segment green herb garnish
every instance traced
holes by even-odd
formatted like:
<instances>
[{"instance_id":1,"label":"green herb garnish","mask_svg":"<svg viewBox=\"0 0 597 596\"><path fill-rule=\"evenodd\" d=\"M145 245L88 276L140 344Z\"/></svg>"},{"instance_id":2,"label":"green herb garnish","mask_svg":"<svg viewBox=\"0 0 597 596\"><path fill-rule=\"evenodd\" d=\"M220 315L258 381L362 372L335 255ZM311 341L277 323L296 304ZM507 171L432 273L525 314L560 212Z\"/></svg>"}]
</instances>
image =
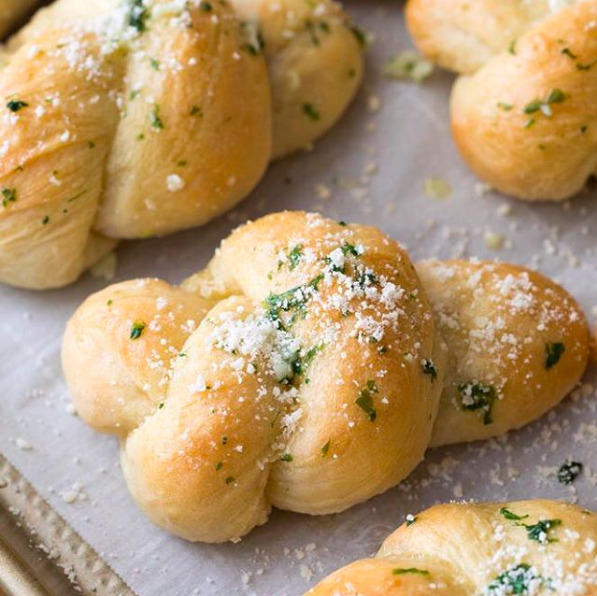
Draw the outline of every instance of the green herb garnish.
<instances>
[{"instance_id":1,"label":"green herb garnish","mask_svg":"<svg viewBox=\"0 0 597 596\"><path fill-rule=\"evenodd\" d=\"M560 483L567 485L571 485L582 472L584 467L582 463L578 462L570 461L565 463L559 468L557 476Z\"/></svg>"},{"instance_id":2,"label":"green herb garnish","mask_svg":"<svg viewBox=\"0 0 597 596\"><path fill-rule=\"evenodd\" d=\"M29 106L30 105L26 102L21 100L11 100L7 102L6 106L11 112L16 113L20 111L22 109Z\"/></svg>"},{"instance_id":3,"label":"green herb garnish","mask_svg":"<svg viewBox=\"0 0 597 596\"><path fill-rule=\"evenodd\" d=\"M280 294L270 294L266 299L265 304L268 310L268 313L271 319L279 321L281 312L297 311L290 321L290 325L294 323L298 314L304 316L306 312L306 304L314 292L318 291L318 287L324 276L320 274L304 286L298 286Z\"/></svg>"},{"instance_id":4,"label":"green herb garnish","mask_svg":"<svg viewBox=\"0 0 597 596\"><path fill-rule=\"evenodd\" d=\"M520 521L525 519L529 517L528 515L522 516L520 516L514 513L505 507L504 507L500 509L500 514L506 518L507 520L514 521Z\"/></svg>"},{"instance_id":5,"label":"green herb garnish","mask_svg":"<svg viewBox=\"0 0 597 596\"><path fill-rule=\"evenodd\" d=\"M10 202L16 202L17 198L17 192L15 188L5 188L7 187L1 189L2 201L2 206L6 208Z\"/></svg>"},{"instance_id":6,"label":"green herb garnish","mask_svg":"<svg viewBox=\"0 0 597 596\"><path fill-rule=\"evenodd\" d=\"M576 59L577 57L570 49L566 47L561 50L561 54L562 54L570 58L571 59Z\"/></svg>"},{"instance_id":7,"label":"green herb garnish","mask_svg":"<svg viewBox=\"0 0 597 596\"><path fill-rule=\"evenodd\" d=\"M565 102L566 97L565 93L559 88L552 89L544 100L538 99L531 101L522 109L525 114L533 114L540 111L546 116L550 117L552 113L551 105Z\"/></svg>"},{"instance_id":8,"label":"green herb garnish","mask_svg":"<svg viewBox=\"0 0 597 596\"><path fill-rule=\"evenodd\" d=\"M523 563L510 568L496 577L487 589L489 593L520 595L524 595L529 594L530 586L531 582L540 578L531 569L530 565Z\"/></svg>"},{"instance_id":9,"label":"green herb garnish","mask_svg":"<svg viewBox=\"0 0 597 596\"><path fill-rule=\"evenodd\" d=\"M130 339L135 340L139 339L142 335L146 327L146 323L141 321L137 321L132 325L130 333Z\"/></svg>"},{"instance_id":10,"label":"green herb garnish","mask_svg":"<svg viewBox=\"0 0 597 596\"><path fill-rule=\"evenodd\" d=\"M366 384L365 388L362 389L355 403L366 413L370 421L374 422L377 416L377 412L373 403L373 395L379 392L379 391L374 381L370 380Z\"/></svg>"},{"instance_id":11,"label":"green herb garnish","mask_svg":"<svg viewBox=\"0 0 597 596\"><path fill-rule=\"evenodd\" d=\"M540 520L535 524L528 525L524 524L518 524L525 527L527 531L527 535L530 540L536 541L542 543L547 543L556 542L558 539L549 538L548 535L549 531L555 527L561 525L561 520L557 519L551 520Z\"/></svg>"},{"instance_id":12,"label":"green herb garnish","mask_svg":"<svg viewBox=\"0 0 597 596\"><path fill-rule=\"evenodd\" d=\"M143 0L129 0L131 6L130 7L128 18L128 24L140 33L144 32L146 29L146 22L149 17L149 11L144 5Z\"/></svg>"},{"instance_id":13,"label":"green herb garnish","mask_svg":"<svg viewBox=\"0 0 597 596\"><path fill-rule=\"evenodd\" d=\"M436 380L438 375L437 370L434 365L432 361L428 359L423 359L422 364L422 370L424 374L430 376L432 384Z\"/></svg>"},{"instance_id":14,"label":"green herb garnish","mask_svg":"<svg viewBox=\"0 0 597 596\"><path fill-rule=\"evenodd\" d=\"M302 251L303 247L302 245L297 245L289 252L288 256L289 266L290 270L294 270L298 265L303 255Z\"/></svg>"},{"instance_id":15,"label":"green herb garnish","mask_svg":"<svg viewBox=\"0 0 597 596\"><path fill-rule=\"evenodd\" d=\"M496 393L493 386L478 382L470 382L459 385L458 389L461 396L461 404L463 409L469 411L475 411L480 410L483 414L483 423L486 425L493 423L492 414L492 410L496 397Z\"/></svg>"},{"instance_id":16,"label":"green herb garnish","mask_svg":"<svg viewBox=\"0 0 597 596\"><path fill-rule=\"evenodd\" d=\"M554 343L545 343L545 366L548 371L555 366L560 360L565 351L565 345L559 341Z\"/></svg>"},{"instance_id":17,"label":"green herb garnish","mask_svg":"<svg viewBox=\"0 0 597 596\"><path fill-rule=\"evenodd\" d=\"M522 522L528 518L528 515L520 516L505 507L500 510L500 514L504 516L507 520L515 522L514 525L519 527L523 527L526 529L528 538L541 543L554 542L557 540L548 538L549 531L555 527L561 525L562 521L558 519L548 520L540 520L534 524L527 524Z\"/></svg>"},{"instance_id":18,"label":"green herb garnish","mask_svg":"<svg viewBox=\"0 0 597 596\"><path fill-rule=\"evenodd\" d=\"M303 106L303 113L307 116L312 120L315 121L319 121L321 118L321 116L317 109L310 103L304 103Z\"/></svg>"},{"instance_id":19,"label":"green herb garnish","mask_svg":"<svg viewBox=\"0 0 597 596\"><path fill-rule=\"evenodd\" d=\"M163 130L165 127L160 115L160 107L157 105L155 105L153 110L150 114L149 117L152 128L159 130Z\"/></svg>"},{"instance_id":20,"label":"green herb garnish","mask_svg":"<svg viewBox=\"0 0 597 596\"><path fill-rule=\"evenodd\" d=\"M393 575L414 574L422 575L426 576L430 575L430 571L416 568L396 568L398 569L393 569L392 573Z\"/></svg>"}]
</instances>

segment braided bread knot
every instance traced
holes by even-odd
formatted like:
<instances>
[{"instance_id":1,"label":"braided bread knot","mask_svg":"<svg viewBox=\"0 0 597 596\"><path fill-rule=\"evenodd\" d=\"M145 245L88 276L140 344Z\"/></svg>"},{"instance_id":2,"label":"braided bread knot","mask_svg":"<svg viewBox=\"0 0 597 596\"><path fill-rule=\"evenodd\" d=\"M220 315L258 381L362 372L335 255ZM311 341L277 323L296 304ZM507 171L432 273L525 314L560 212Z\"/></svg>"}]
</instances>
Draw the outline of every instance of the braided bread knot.
<instances>
[{"instance_id":1,"label":"braided bread knot","mask_svg":"<svg viewBox=\"0 0 597 596\"><path fill-rule=\"evenodd\" d=\"M115 240L163 235L208 222L244 199L261 179L270 160L308 145L333 125L353 98L362 77L362 48L345 13L329 0L308 5L300 0L283 0L276 11L267 10L259 0L239 0L238 8L224 0L172 2L164 0L60 0L37 14L30 24L9 42L5 68L0 68L0 96L6 100L0 111L0 281L36 289L66 285L115 247Z\"/></svg>"},{"instance_id":2,"label":"braided bread knot","mask_svg":"<svg viewBox=\"0 0 597 596\"><path fill-rule=\"evenodd\" d=\"M590 177L597 173L597 119L594 101L597 79L597 2L593 0L575 0L568 2L483 0L470 6L443 0L410 0L407 12L410 29L419 48L428 56L443 66L465 75L459 78L452 91L451 118L454 137L465 160L480 177L502 192L525 200L563 200L581 191Z\"/></svg>"},{"instance_id":3,"label":"braided bread knot","mask_svg":"<svg viewBox=\"0 0 597 596\"><path fill-rule=\"evenodd\" d=\"M38 2L35 0L0 0L0 39L10 32L10 30L18 24L20 19L27 15L28 12L32 10Z\"/></svg>"},{"instance_id":4,"label":"braided bread knot","mask_svg":"<svg viewBox=\"0 0 597 596\"><path fill-rule=\"evenodd\" d=\"M588 510L561 502L535 500L506 503L462 504L439 505L415 516L388 537L375 558L358 561L334 573L308 592L307 596L403 596L407 595L432 596L504 596L517 594L531 596L591 596L597 592L597 516Z\"/></svg>"},{"instance_id":5,"label":"braided bread knot","mask_svg":"<svg viewBox=\"0 0 597 596\"><path fill-rule=\"evenodd\" d=\"M587 361L588 333L583 316L565 291L538 275L498 266L455 262L422 265L420 278L402 247L374 228L333 222L318 215L288 212L269 216L241 227L225 240L208 267L176 288L156 279L119 283L87 299L68 324L63 347L64 371L80 415L96 429L122 436L122 468L135 501L162 527L191 540L216 542L238 538L266 520L271 507L311 514L335 513L391 488L411 472L430 445L492 436L533 420L564 397L581 375ZM496 325L494 345L486 332L480 344L469 345L478 323L491 330L494 320L514 324L505 343ZM551 349L553 365L546 369L546 345L557 334L559 349ZM448 325L449 360L439 328ZM494 299L486 304L481 300L487 291ZM492 290L499 281L501 295Z\"/></svg>"}]
</instances>

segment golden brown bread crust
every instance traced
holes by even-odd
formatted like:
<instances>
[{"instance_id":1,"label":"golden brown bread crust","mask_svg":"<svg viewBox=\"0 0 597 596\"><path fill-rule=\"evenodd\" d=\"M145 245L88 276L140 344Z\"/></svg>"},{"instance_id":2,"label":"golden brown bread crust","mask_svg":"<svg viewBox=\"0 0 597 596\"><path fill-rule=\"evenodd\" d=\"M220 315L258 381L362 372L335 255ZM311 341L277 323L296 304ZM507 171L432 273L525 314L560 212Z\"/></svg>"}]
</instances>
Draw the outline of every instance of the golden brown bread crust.
<instances>
[{"instance_id":1,"label":"golden brown bread crust","mask_svg":"<svg viewBox=\"0 0 597 596\"><path fill-rule=\"evenodd\" d=\"M547 412L572 390L587 366L590 340L587 321L576 303L562 287L536 272L515 265L459 261L430 261L417 264L417 271L438 318L440 331L448 347L449 357L441 403L431 445L441 445L489 438L523 426Z\"/></svg>"},{"instance_id":2,"label":"golden brown bread crust","mask_svg":"<svg viewBox=\"0 0 597 596\"><path fill-rule=\"evenodd\" d=\"M271 506L313 515L340 511L396 485L418 464L432 439L436 444L491 436L526 423L562 399L583 373L588 351L586 324L574 301L549 280L516 267L458 262L421 265L422 282L401 246L374 228L336 223L314 214L283 212L243 225L225 240L207 268L176 288L155 280L137 280L112 286L86 300L69 322L63 344L63 368L79 414L95 429L120 435L123 440L122 465L134 499L156 523L189 540L216 542L238 538L266 520ZM498 349L507 359L514 348L501 346L502 336L483 343L485 358L469 359L479 345L471 340L483 315L490 325L499 318L529 339L499 382L489 373ZM486 424L484 406L465 409L467 402L453 403L454 386L461 379L497 386L491 413L496 424ZM461 331L446 334L450 365L439 329L451 317ZM470 283L487 290L467 307ZM546 341L562 344L546 367ZM530 396L514 389L522 376L529 376ZM435 420L442 390L446 391L441 408L446 421ZM538 391L537 383L546 379L551 385ZM561 321L569 322L570 329L560 330Z\"/></svg>"},{"instance_id":3,"label":"golden brown bread crust","mask_svg":"<svg viewBox=\"0 0 597 596\"><path fill-rule=\"evenodd\" d=\"M204 223L242 199L261 177L271 154L269 89L264 59L241 50L245 38L235 14L227 4L215 3L212 12L190 7L186 14L190 20L173 27L170 13L153 17L150 25L124 26L127 41L113 42L110 33L118 23L119 10L113 9L99 29L108 33L89 33L77 27L32 29L31 37L18 48L5 69L0 72L0 95L13 98L12 108L5 108L0 119L0 144L4 156L0 164L0 183L5 201L0 216L0 279L24 287L43 288L63 285L77 278L84 266L83 255L92 231L114 238L150 236Z\"/></svg>"},{"instance_id":4,"label":"golden brown bread crust","mask_svg":"<svg viewBox=\"0 0 597 596\"><path fill-rule=\"evenodd\" d=\"M315 215L282 212L242 227L225 240L205 273L192 277L180 291L151 280L122 284L89 298L69 323L63 346L64 370L80 413L94 428L123 435L123 466L132 495L156 523L188 539L215 542L238 538L266 520L271 506L315 515L339 511L394 486L418 464L429 442L439 400L444 366L443 345L435 332L435 321L417 276L404 250L377 230L356 225L346 226ZM86 362L102 360L98 375L80 375ZM209 313L193 305L193 295L217 304ZM160 322L162 316L181 328L176 336ZM143 333L134 340L130 335L136 321L143 321ZM423 370L423 361L433 362L437 368L433 375ZM183 303L176 295L181 292L190 297Z\"/></svg>"},{"instance_id":5,"label":"golden brown bread crust","mask_svg":"<svg viewBox=\"0 0 597 596\"><path fill-rule=\"evenodd\" d=\"M597 2L593 0L480 0L474 3L445 0L410 0L407 10L409 25L416 44L424 54L444 67L468 75L459 79L454 87L451 104L453 134L461 154L477 175L499 191L525 200L563 200L579 192L589 177L597 172L597 119L593 105L597 80L597 27Z\"/></svg>"},{"instance_id":6,"label":"golden brown bread crust","mask_svg":"<svg viewBox=\"0 0 597 596\"><path fill-rule=\"evenodd\" d=\"M463 156L476 173L494 187L510 195L529 200L562 200L579 192L591 175L597 173L597 115L593 106L597 85L597 1L586 0L544 20L517 39L515 53L501 53L471 77L461 78L454 87L452 99L452 128L455 140Z\"/></svg>"},{"instance_id":7,"label":"golden brown bread crust","mask_svg":"<svg viewBox=\"0 0 597 596\"><path fill-rule=\"evenodd\" d=\"M309 146L333 126L354 98L362 80L364 67L362 42L357 29L339 3L328 1L315 3L293 0L284 0L273 3L268 0L232 0L242 19L259 22L265 45L265 51L272 88L273 116L273 158L277 159Z\"/></svg>"},{"instance_id":8,"label":"golden brown bread crust","mask_svg":"<svg viewBox=\"0 0 597 596\"><path fill-rule=\"evenodd\" d=\"M163 234L206 223L243 199L260 180L269 161L308 144L332 126L353 98L362 76L362 52L347 16L331 0L322 0L308 5L300 0L286 0L276 13L264 8L259 0L237 0L243 15L227 2L202 3L198 0L180 4L157 0L139 6L117 0L60 0L38 13L31 23L9 42L6 66L0 69L0 93L9 100L0 113L0 281L33 289L63 286L75 280L91 263L113 248L115 243L101 239L140 238ZM258 27L263 28L270 68L268 74ZM317 40L307 33L310 26L316 26ZM253 23L244 13L255 14Z\"/></svg>"},{"instance_id":9,"label":"golden brown bread crust","mask_svg":"<svg viewBox=\"0 0 597 596\"><path fill-rule=\"evenodd\" d=\"M407 26L419 51L429 59L446 69L462 74L472 74L497 55L508 50L515 41L532 26L544 18L579 0L477 0L473 2L462 0L409 0L406 9Z\"/></svg>"},{"instance_id":10,"label":"golden brown bread crust","mask_svg":"<svg viewBox=\"0 0 597 596\"><path fill-rule=\"evenodd\" d=\"M580 507L556 501L536 500L504 503L464 504L439 505L417 515L414 523L403 525L386 540L375 558L356 562L332 574L306 594L312 596L463 596L521 594L540 596L572 594L580 596L594 596L597 592L597 515Z\"/></svg>"}]
</instances>

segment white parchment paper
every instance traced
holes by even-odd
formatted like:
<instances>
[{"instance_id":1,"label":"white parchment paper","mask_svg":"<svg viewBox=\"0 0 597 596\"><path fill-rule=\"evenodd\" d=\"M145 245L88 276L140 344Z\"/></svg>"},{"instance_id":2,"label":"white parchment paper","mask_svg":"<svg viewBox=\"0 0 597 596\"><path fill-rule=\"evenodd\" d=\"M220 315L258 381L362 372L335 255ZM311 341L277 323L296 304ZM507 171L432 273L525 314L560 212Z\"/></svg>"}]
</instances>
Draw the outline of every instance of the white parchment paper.
<instances>
[{"instance_id":1,"label":"white parchment paper","mask_svg":"<svg viewBox=\"0 0 597 596\"><path fill-rule=\"evenodd\" d=\"M60 370L60 339L66 321L85 296L107 284L89 276L60 292L36 293L0 288L0 449L91 545L97 549L140 596L158 596L257 594L298 596L335 568L376 551L383 538L410 514L437 502L453 499L498 499L544 497L577 499L587 507L597 508L596 478L592 470L597 470L597 415L591 386L585 386L585 397L570 400L538 422L501 440L432 451L407 482L379 497L340 515L316 518L274 511L269 522L239 543L216 546L187 544L155 528L131 502L119 470L117 440L94 433L68 410L69 398ZM311 151L274 165L258 189L236 211L206 227L162 239L123 244L119 251L117 280L156 275L175 283L204 266L221 239L236 225L269 212L284 209L316 209L332 217L376 225L408 246L414 258L468 256L495 258L535 266L564 284L580 301L589 316L597 301L596 192L588 193L562 205L528 205L489 193L478 195L478 182L458 157L449 133L448 102L452 76L438 71L422 85L389 81L380 74L382 64L390 55L411 46L404 28L401 3L384 0L353 0L348 4L358 21L376 37L368 56L369 72L363 92L340 125ZM585 472L572 487L564 487L550 473L569 458L585 463ZM424 194L424 180L439 176L452 184L452 197L437 201ZM504 247L498 251L489 249L484 238L487 232L503 235Z\"/></svg>"}]
</instances>

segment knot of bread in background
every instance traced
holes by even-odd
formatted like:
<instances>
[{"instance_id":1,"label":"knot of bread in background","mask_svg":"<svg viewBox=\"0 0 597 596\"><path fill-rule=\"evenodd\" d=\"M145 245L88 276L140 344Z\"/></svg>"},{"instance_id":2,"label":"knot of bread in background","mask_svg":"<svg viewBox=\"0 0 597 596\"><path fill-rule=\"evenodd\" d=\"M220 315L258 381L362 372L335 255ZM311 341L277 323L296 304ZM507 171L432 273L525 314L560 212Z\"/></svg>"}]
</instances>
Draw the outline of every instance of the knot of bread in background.
<instances>
[{"instance_id":1,"label":"knot of bread in background","mask_svg":"<svg viewBox=\"0 0 597 596\"><path fill-rule=\"evenodd\" d=\"M428 446L486 438L524 425L557 404L578 382L587 364L589 336L584 317L573 299L559 286L536 273L515 266L457 261L422 263L416 272L403 247L374 228L335 222L314 214L290 212L271 215L239 228L226 239L207 268L176 288L154 278L116 284L88 298L69 322L63 344L63 368L79 415L95 429L122 437L122 464L131 494L152 520L170 531L193 541L217 542L239 538L267 520L271 506L312 515L338 512L395 486L420 462Z\"/></svg>"},{"instance_id":2,"label":"knot of bread in background","mask_svg":"<svg viewBox=\"0 0 597 596\"><path fill-rule=\"evenodd\" d=\"M363 63L361 37L339 6L329 0L306 3L301 0L284 0L273 5L259 0L168 2L164 0L59 0L36 14L31 23L9 41L0 72L0 185L0 280L13 285L38 289L66 285L113 248L117 239L161 235L206 223L242 200L260 180L270 160L307 146L331 127L352 100L362 78Z\"/></svg>"},{"instance_id":3,"label":"knot of bread in background","mask_svg":"<svg viewBox=\"0 0 597 596\"><path fill-rule=\"evenodd\" d=\"M0 0L0 40L11 31L13 27L18 26L20 20L26 17L28 13L33 10L35 6L39 4L39 0Z\"/></svg>"},{"instance_id":4,"label":"knot of bread in background","mask_svg":"<svg viewBox=\"0 0 597 596\"><path fill-rule=\"evenodd\" d=\"M416 44L425 55L442 66L461 74L453 90L451 107L454 138L465 160L480 177L498 190L518 198L529 200L563 200L581 191L589 178L597 173L597 2L593 0L560 1L536 0L481 0L471 3L453 2L449 0L409 0L407 7L408 25Z\"/></svg>"},{"instance_id":5,"label":"knot of bread in background","mask_svg":"<svg viewBox=\"0 0 597 596\"><path fill-rule=\"evenodd\" d=\"M413 517L386 539L376 557L358 561L332 574L309 592L307 596L403 596L407 595L430 596L498 596L515 594L541 596L573 594L583 596L594 594L597 586L597 515L579 507L555 501L536 500L504 503L438 505Z\"/></svg>"}]
</instances>

